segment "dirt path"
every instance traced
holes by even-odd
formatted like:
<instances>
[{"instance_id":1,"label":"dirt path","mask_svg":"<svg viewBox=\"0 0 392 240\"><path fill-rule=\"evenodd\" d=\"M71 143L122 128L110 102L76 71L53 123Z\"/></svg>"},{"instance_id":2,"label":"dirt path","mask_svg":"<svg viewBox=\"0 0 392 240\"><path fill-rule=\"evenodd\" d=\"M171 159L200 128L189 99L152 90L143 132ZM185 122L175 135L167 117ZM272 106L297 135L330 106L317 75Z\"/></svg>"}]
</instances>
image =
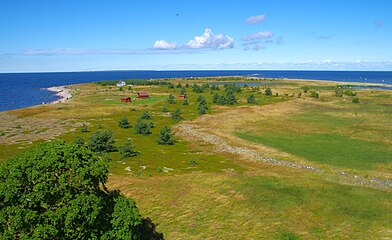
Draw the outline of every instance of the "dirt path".
<instances>
[{"instance_id":1,"label":"dirt path","mask_svg":"<svg viewBox=\"0 0 392 240\"><path fill-rule=\"evenodd\" d=\"M337 173L331 173L319 168L313 166L295 163L288 161L276 159L267 156L262 152L247 147L239 146L235 146L219 136L211 133L196 124L186 123L179 124L174 127L176 134L185 138L202 142L213 145L213 151L217 153L227 153L236 155L243 159L263 161L264 162L270 164L285 166L318 173L323 175L327 178L333 177L333 179L338 178L339 182L352 185L363 186L380 189L388 190L392 190L392 180L375 178L366 178L362 176L349 174L345 172L341 171Z\"/></svg>"}]
</instances>

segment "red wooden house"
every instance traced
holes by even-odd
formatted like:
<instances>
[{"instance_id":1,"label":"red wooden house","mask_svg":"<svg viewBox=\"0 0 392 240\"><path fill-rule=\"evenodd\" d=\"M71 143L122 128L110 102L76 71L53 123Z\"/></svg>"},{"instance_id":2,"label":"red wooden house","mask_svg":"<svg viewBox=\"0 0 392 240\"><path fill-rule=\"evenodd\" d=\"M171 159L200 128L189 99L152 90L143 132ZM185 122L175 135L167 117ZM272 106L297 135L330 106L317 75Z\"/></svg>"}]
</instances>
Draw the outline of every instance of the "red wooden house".
<instances>
[{"instance_id":1,"label":"red wooden house","mask_svg":"<svg viewBox=\"0 0 392 240\"><path fill-rule=\"evenodd\" d=\"M149 98L149 94L146 92L138 92L137 94L137 98L144 99Z\"/></svg>"},{"instance_id":2,"label":"red wooden house","mask_svg":"<svg viewBox=\"0 0 392 240\"><path fill-rule=\"evenodd\" d=\"M121 100L121 102L132 102L132 99L129 97L122 97Z\"/></svg>"},{"instance_id":3,"label":"red wooden house","mask_svg":"<svg viewBox=\"0 0 392 240\"><path fill-rule=\"evenodd\" d=\"M184 100L185 99L185 95L184 94L180 94L179 96L178 94L178 99L180 100Z\"/></svg>"}]
</instances>

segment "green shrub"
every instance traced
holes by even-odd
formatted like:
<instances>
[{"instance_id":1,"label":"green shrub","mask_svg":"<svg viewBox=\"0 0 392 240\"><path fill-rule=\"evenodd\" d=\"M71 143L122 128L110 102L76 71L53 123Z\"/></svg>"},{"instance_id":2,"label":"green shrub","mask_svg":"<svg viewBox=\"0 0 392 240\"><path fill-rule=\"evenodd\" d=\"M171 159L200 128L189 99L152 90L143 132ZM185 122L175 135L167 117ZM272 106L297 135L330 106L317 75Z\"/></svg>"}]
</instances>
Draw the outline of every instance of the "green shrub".
<instances>
[{"instance_id":1,"label":"green shrub","mask_svg":"<svg viewBox=\"0 0 392 240\"><path fill-rule=\"evenodd\" d=\"M184 100L183 105L189 105L189 102L187 97L185 97Z\"/></svg>"},{"instance_id":2,"label":"green shrub","mask_svg":"<svg viewBox=\"0 0 392 240\"><path fill-rule=\"evenodd\" d=\"M140 117L142 119L147 120L152 119L151 115L149 111L145 110L146 111L143 111Z\"/></svg>"},{"instance_id":3,"label":"green shrub","mask_svg":"<svg viewBox=\"0 0 392 240\"><path fill-rule=\"evenodd\" d=\"M134 146L129 139L127 139L122 146L119 147L119 151L121 158L125 158L137 156L138 154L138 152L134 151Z\"/></svg>"},{"instance_id":4,"label":"green shrub","mask_svg":"<svg viewBox=\"0 0 392 240\"><path fill-rule=\"evenodd\" d=\"M168 126L164 126L161 130L158 136L158 144L163 145L173 145L175 142L173 138L173 135L170 128Z\"/></svg>"},{"instance_id":5,"label":"green shrub","mask_svg":"<svg viewBox=\"0 0 392 240\"><path fill-rule=\"evenodd\" d=\"M152 124L148 123L141 118L138 118L137 123L135 125L134 129L136 134L147 135L151 134L151 125Z\"/></svg>"},{"instance_id":6,"label":"green shrub","mask_svg":"<svg viewBox=\"0 0 392 240\"><path fill-rule=\"evenodd\" d=\"M256 103L256 99L254 95L252 94L247 97L247 101L249 104L253 104Z\"/></svg>"},{"instance_id":7,"label":"green shrub","mask_svg":"<svg viewBox=\"0 0 392 240\"><path fill-rule=\"evenodd\" d=\"M175 104L176 102L175 103L175 98L171 93L168 97L167 102L170 104Z\"/></svg>"},{"instance_id":8,"label":"green shrub","mask_svg":"<svg viewBox=\"0 0 392 240\"><path fill-rule=\"evenodd\" d=\"M127 118L128 117L122 117L119 121L118 126L122 128L129 128L131 127Z\"/></svg>"},{"instance_id":9,"label":"green shrub","mask_svg":"<svg viewBox=\"0 0 392 240\"><path fill-rule=\"evenodd\" d=\"M78 145L79 146L84 146L85 145L85 141L84 140L81 136L77 136L74 141L74 143Z\"/></svg>"},{"instance_id":10,"label":"green shrub","mask_svg":"<svg viewBox=\"0 0 392 240\"><path fill-rule=\"evenodd\" d=\"M162 112L169 112L169 111L166 105L165 104L162 108Z\"/></svg>"},{"instance_id":11,"label":"green shrub","mask_svg":"<svg viewBox=\"0 0 392 240\"><path fill-rule=\"evenodd\" d=\"M5 136L5 132L4 131L0 131L0 136Z\"/></svg>"},{"instance_id":12,"label":"green shrub","mask_svg":"<svg viewBox=\"0 0 392 240\"><path fill-rule=\"evenodd\" d=\"M88 147L91 151L96 152L108 152L115 151L116 149L114 145L115 141L113 134L113 132L109 130L98 130L91 135L87 144Z\"/></svg>"},{"instance_id":13,"label":"green shrub","mask_svg":"<svg viewBox=\"0 0 392 240\"><path fill-rule=\"evenodd\" d=\"M171 116L172 120L177 121L179 121L183 119L181 115L181 111L179 108L177 109L171 113Z\"/></svg>"},{"instance_id":14,"label":"green shrub","mask_svg":"<svg viewBox=\"0 0 392 240\"><path fill-rule=\"evenodd\" d=\"M352 103L359 103L360 102L358 97L354 97L352 100Z\"/></svg>"},{"instance_id":15,"label":"green shrub","mask_svg":"<svg viewBox=\"0 0 392 240\"><path fill-rule=\"evenodd\" d=\"M265 91L265 95L268 96L272 96L272 92L271 88L266 88Z\"/></svg>"},{"instance_id":16,"label":"green shrub","mask_svg":"<svg viewBox=\"0 0 392 240\"><path fill-rule=\"evenodd\" d=\"M315 92L316 91L311 91L310 97L318 99L319 97L319 93Z\"/></svg>"},{"instance_id":17,"label":"green shrub","mask_svg":"<svg viewBox=\"0 0 392 240\"><path fill-rule=\"evenodd\" d=\"M86 124L83 124L80 130L82 133L86 133L89 132L88 128Z\"/></svg>"}]
</instances>

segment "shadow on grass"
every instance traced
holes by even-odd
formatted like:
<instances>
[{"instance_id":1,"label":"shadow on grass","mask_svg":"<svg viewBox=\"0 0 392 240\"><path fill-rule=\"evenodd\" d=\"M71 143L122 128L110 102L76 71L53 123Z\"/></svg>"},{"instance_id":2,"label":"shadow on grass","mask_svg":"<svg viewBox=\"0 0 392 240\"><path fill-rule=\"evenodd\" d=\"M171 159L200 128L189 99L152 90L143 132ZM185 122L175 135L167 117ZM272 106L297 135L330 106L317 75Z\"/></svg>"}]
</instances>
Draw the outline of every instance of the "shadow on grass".
<instances>
[{"instance_id":1,"label":"shadow on grass","mask_svg":"<svg viewBox=\"0 0 392 240\"><path fill-rule=\"evenodd\" d=\"M143 222L141 226L141 240L164 240L164 234L157 231L156 228L158 224L155 224L149 217L143 219Z\"/></svg>"}]
</instances>

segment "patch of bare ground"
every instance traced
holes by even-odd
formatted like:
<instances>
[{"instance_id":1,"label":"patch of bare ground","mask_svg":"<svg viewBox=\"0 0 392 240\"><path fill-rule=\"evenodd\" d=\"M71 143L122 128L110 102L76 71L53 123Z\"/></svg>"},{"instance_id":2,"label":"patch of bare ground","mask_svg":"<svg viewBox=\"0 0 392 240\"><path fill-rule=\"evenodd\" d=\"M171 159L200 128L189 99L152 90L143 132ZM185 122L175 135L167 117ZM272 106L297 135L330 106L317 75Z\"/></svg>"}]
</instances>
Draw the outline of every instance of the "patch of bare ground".
<instances>
[{"instance_id":1,"label":"patch of bare ground","mask_svg":"<svg viewBox=\"0 0 392 240\"><path fill-rule=\"evenodd\" d=\"M0 136L0 143L10 144L19 143L30 143L34 141L41 140L46 140L51 139L69 131L74 131L76 127L81 126L81 123L76 123L72 121L68 120L62 120L54 118L45 118L45 119L37 117L25 117L21 118L11 114L1 113L0 116L0 130L5 134L2 136Z\"/></svg>"}]
</instances>

